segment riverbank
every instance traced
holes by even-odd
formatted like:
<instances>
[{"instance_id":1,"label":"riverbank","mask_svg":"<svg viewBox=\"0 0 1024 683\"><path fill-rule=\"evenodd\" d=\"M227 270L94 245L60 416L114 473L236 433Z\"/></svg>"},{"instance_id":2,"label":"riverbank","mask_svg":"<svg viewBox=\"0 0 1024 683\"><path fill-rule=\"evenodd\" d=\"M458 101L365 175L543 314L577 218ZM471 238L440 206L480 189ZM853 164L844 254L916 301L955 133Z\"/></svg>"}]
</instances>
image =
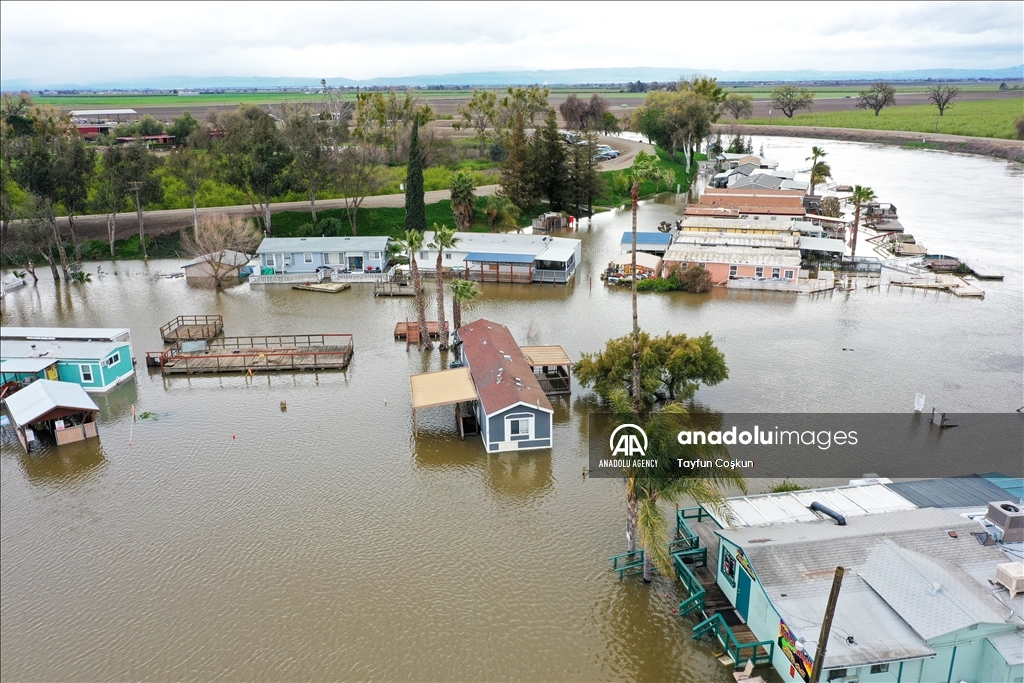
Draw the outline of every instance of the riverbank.
<instances>
[{"instance_id":1,"label":"riverbank","mask_svg":"<svg viewBox=\"0 0 1024 683\"><path fill-rule=\"evenodd\" d=\"M909 148L932 149L1000 158L1024 164L1024 141L990 138L925 133L905 131L787 125L717 124L712 129L724 136L730 134L810 138L886 144Z\"/></svg>"}]
</instances>

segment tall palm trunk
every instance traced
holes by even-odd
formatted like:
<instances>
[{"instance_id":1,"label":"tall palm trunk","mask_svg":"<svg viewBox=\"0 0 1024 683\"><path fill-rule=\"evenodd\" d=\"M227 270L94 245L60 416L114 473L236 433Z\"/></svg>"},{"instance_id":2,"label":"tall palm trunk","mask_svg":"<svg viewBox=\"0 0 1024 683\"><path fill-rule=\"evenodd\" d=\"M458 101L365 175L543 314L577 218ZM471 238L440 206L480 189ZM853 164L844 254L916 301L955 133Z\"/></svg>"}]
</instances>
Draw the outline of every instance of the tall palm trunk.
<instances>
[{"instance_id":1,"label":"tall palm trunk","mask_svg":"<svg viewBox=\"0 0 1024 683\"><path fill-rule=\"evenodd\" d=\"M453 294L453 329L458 330L461 326L461 303L458 297Z\"/></svg>"},{"instance_id":2,"label":"tall palm trunk","mask_svg":"<svg viewBox=\"0 0 1024 683\"><path fill-rule=\"evenodd\" d=\"M626 527L627 539L627 552L635 552L637 548L637 523L639 507L639 503L635 489L635 478L628 478L626 483L627 491L627 523Z\"/></svg>"},{"instance_id":3,"label":"tall palm trunk","mask_svg":"<svg viewBox=\"0 0 1024 683\"><path fill-rule=\"evenodd\" d=\"M653 554L650 549L645 547L644 549L643 576L643 581L646 583L650 583L653 578Z\"/></svg>"},{"instance_id":4,"label":"tall palm trunk","mask_svg":"<svg viewBox=\"0 0 1024 683\"><path fill-rule=\"evenodd\" d=\"M855 218L851 233L851 259L855 258L856 251L857 237L861 212L861 205L858 203L855 208Z\"/></svg>"},{"instance_id":5,"label":"tall palm trunk","mask_svg":"<svg viewBox=\"0 0 1024 683\"><path fill-rule=\"evenodd\" d=\"M634 181L631 188L632 207L631 250L631 288L632 310L632 334L633 342L632 359L633 363L632 384L632 396L634 413L639 416L642 409L640 351L638 316L636 259L637 239L637 221L639 194L639 181Z\"/></svg>"},{"instance_id":6,"label":"tall palm trunk","mask_svg":"<svg viewBox=\"0 0 1024 683\"><path fill-rule=\"evenodd\" d=\"M421 275L414 254L410 258L410 265L412 274L417 313L417 318L419 330L419 340L418 349L433 350L433 344L429 334L429 330L426 318L425 305Z\"/></svg>"},{"instance_id":7,"label":"tall palm trunk","mask_svg":"<svg viewBox=\"0 0 1024 683\"><path fill-rule=\"evenodd\" d=\"M437 309L439 336L439 342L438 349L444 351L448 349L448 336L447 323L445 315L444 296L444 280L442 260L443 256L443 249L439 248L438 253L435 272L436 276L436 289Z\"/></svg>"}]
</instances>

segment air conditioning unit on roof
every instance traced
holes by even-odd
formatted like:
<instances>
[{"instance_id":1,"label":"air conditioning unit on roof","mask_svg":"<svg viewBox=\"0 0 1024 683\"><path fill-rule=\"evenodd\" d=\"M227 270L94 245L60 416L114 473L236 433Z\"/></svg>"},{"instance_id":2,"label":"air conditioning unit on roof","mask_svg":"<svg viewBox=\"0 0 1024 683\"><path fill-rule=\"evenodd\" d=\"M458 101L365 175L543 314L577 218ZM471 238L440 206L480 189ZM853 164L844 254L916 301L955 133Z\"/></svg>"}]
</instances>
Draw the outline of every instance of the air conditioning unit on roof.
<instances>
[{"instance_id":1,"label":"air conditioning unit on roof","mask_svg":"<svg viewBox=\"0 0 1024 683\"><path fill-rule=\"evenodd\" d=\"M1024 563L1020 562L1009 562L996 565L996 581L1007 589L1010 593L1011 600L1015 597L1017 593L1024 593Z\"/></svg>"},{"instance_id":2,"label":"air conditioning unit on roof","mask_svg":"<svg viewBox=\"0 0 1024 683\"><path fill-rule=\"evenodd\" d=\"M1013 543L1024 542L1024 507L1011 501L998 501L988 503L986 519L1002 532L1002 543Z\"/></svg>"}]
</instances>

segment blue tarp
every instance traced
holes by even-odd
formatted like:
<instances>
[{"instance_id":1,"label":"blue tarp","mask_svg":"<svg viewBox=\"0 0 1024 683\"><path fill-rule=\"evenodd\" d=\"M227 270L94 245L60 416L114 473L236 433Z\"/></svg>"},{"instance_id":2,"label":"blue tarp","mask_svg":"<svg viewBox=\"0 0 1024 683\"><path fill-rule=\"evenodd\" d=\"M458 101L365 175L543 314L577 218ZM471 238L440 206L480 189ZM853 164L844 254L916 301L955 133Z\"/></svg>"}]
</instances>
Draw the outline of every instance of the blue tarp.
<instances>
[{"instance_id":1,"label":"blue tarp","mask_svg":"<svg viewBox=\"0 0 1024 683\"><path fill-rule=\"evenodd\" d=\"M651 232L637 232L637 245L662 245L666 247L670 245L672 238L671 233ZM632 243L632 236L631 232L626 232L622 235L621 244L626 245Z\"/></svg>"},{"instance_id":2,"label":"blue tarp","mask_svg":"<svg viewBox=\"0 0 1024 683\"><path fill-rule=\"evenodd\" d=\"M526 264L532 263L536 256L529 254L517 254L481 252L471 252L465 257L464 261L479 262L488 262Z\"/></svg>"}]
</instances>

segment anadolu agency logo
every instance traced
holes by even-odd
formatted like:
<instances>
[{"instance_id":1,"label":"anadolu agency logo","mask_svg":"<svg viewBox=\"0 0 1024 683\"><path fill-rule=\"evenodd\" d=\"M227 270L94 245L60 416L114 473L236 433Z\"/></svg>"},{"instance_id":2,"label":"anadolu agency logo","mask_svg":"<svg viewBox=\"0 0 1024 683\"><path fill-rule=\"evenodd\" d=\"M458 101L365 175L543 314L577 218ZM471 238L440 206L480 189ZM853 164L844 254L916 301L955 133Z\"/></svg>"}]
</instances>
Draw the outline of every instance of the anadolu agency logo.
<instances>
[{"instance_id":1,"label":"anadolu agency logo","mask_svg":"<svg viewBox=\"0 0 1024 683\"><path fill-rule=\"evenodd\" d=\"M601 460L599 466L627 468L632 467L656 467L657 461L644 459L648 445L648 438L645 431L640 426L630 423L625 423L615 428L609 438L609 447L611 451L611 459Z\"/></svg>"}]
</instances>

